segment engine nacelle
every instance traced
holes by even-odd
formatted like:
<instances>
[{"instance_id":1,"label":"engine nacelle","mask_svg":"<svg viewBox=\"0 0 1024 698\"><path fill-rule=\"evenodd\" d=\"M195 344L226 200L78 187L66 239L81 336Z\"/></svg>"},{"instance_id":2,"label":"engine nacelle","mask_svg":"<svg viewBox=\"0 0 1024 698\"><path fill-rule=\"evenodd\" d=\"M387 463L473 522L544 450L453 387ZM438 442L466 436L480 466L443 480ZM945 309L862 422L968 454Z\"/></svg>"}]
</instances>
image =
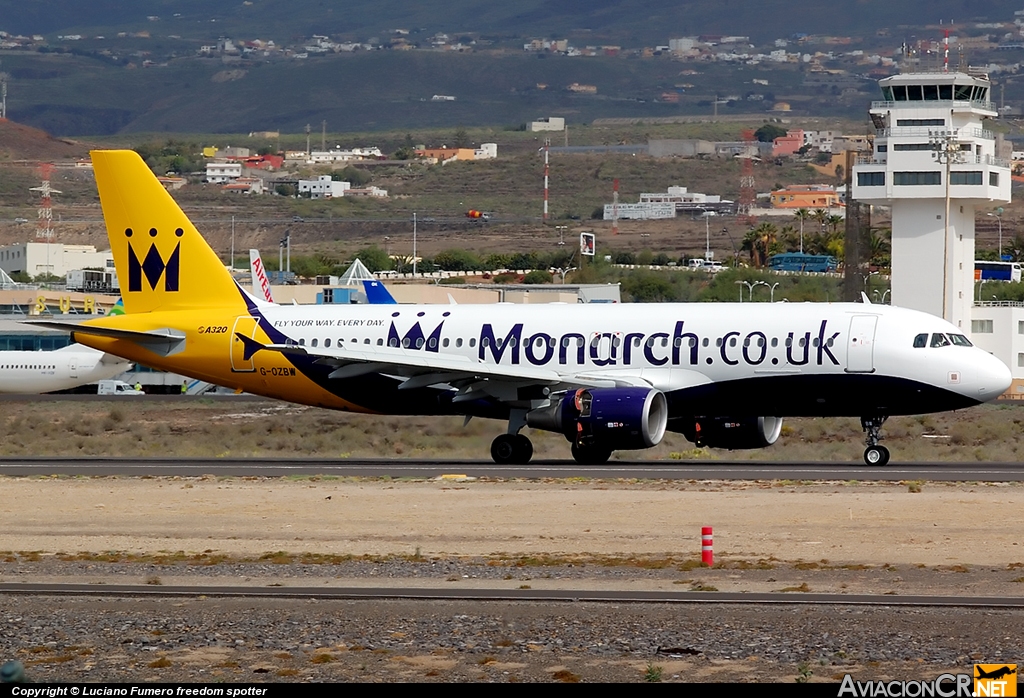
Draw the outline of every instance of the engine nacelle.
<instances>
[{"instance_id":1,"label":"engine nacelle","mask_svg":"<svg viewBox=\"0 0 1024 698\"><path fill-rule=\"evenodd\" d=\"M568 393L564 398L548 407L527 413L527 423L530 427L561 433L570 441L589 446L598 446L612 450L650 448L661 442L667 428L668 412L667 400L662 392L649 388L597 388L578 390Z\"/></svg>"},{"instance_id":2,"label":"engine nacelle","mask_svg":"<svg viewBox=\"0 0 1024 698\"><path fill-rule=\"evenodd\" d=\"M780 435L783 422L781 417L698 417L685 420L681 428L674 428L673 431L681 431L687 439L699 446L705 446L730 450L764 448L776 442Z\"/></svg>"}]
</instances>

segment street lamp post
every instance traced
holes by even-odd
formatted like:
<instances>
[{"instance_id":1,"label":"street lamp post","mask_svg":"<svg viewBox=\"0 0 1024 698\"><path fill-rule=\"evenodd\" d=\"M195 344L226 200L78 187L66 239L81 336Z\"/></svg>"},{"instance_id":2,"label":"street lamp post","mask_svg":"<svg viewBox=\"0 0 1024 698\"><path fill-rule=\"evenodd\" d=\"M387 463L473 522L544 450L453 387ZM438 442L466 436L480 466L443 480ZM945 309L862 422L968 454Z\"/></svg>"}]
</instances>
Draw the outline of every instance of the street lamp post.
<instances>
[{"instance_id":1,"label":"street lamp post","mask_svg":"<svg viewBox=\"0 0 1024 698\"><path fill-rule=\"evenodd\" d=\"M709 220L709 212L705 209L702 214L705 220L706 234L706 243L705 260L707 261L711 259L710 252L710 243Z\"/></svg>"},{"instance_id":2,"label":"street lamp post","mask_svg":"<svg viewBox=\"0 0 1024 698\"><path fill-rule=\"evenodd\" d=\"M987 213L986 215L990 217L996 217L998 224L998 257L999 261L1002 261L1002 239L1001 216L1004 210L1002 207L998 207L994 213Z\"/></svg>"},{"instance_id":3,"label":"street lamp post","mask_svg":"<svg viewBox=\"0 0 1024 698\"><path fill-rule=\"evenodd\" d=\"M567 225L556 225L555 228L559 234L559 239L558 246L565 246L564 238L564 234L567 229Z\"/></svg>"},{"instance_id":4,"label":"street lamp post","mask_svg":"<svg viewBox=\"0 0 1024 698\"><path fill-rule=\"evenodd\" d=\"M932 133L930 137L930 143L935 161L945 166L945 196L943 262L943 293L942 306L944 319L949 319L948 304L948 283L949 271L948 267L949 243L950 184L951 164L962 162L962 153L957 131L937 131Z\"/></svg>"},{"instance_id":5,"label":"street lamp post","mask_svg":"<svg viewBox=\"0 0 1024 698\"><path fill-rule=\"evenodd\" d=\"M752 283L743 280L739 280L734 282L735 284L740 285L745 285L748 289L748 300L752 300L752 291L753 287L760 283L765 283L760 281ZM742 301L742 286L739 290L739 297L741 303Z\"/></svg>"},{"instance_id":6,"label":"street lamp post","mask_svg":"<svg viewBox=\"0 0 1024 698\"><path fill-rule=\"evenodd\" d=\"M865 275L863 280L865 292L871 290L870 285L870 281L872 276L878 275L881 273L875 270L874 272L870 272L866 275Z\"/></svg>"},{"instance_id":7,"label":"street lamp post","mask_svg":"<svg viewBox=\"0 0 1024 698\"><path fill-rule=\"evenodd\" d=\"M770 302L773 303L774 301L774 289L782 282L777 282L770 285ZM762 282L767 286L768 285L766 282Z\"/></svg>"}]
</instances>

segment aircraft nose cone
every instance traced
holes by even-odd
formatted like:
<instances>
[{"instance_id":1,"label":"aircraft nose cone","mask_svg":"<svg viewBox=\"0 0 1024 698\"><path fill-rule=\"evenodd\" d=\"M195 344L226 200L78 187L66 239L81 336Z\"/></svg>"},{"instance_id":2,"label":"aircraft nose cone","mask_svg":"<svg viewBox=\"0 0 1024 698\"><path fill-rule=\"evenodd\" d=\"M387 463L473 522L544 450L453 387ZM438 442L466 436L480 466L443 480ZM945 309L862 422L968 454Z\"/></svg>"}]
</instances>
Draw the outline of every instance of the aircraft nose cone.
<instances>
[{"instance_id":1,"label":"aircraft nose cone","mask_svg":"<svg viewBox=\"0 0 1024 698\"><path fill-rule=\"evenodd\" d=\"M979 357L976 366L972 367L972 387L976 391L978 399L982 401L989 401L997 398L1009 388L1012 382L1012 376L1009 368L1000 360L987 352L983 352L983 356Z\"/></svg>"}]
</instances>

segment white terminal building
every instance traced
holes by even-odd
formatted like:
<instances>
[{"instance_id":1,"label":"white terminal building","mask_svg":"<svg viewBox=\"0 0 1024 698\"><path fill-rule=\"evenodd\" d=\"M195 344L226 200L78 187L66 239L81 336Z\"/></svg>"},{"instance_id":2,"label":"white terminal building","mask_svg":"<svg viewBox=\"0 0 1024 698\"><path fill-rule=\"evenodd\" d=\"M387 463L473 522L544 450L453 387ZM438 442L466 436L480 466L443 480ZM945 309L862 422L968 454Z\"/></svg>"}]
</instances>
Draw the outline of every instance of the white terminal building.
<instances>
[{"instance_id":1,"label":"white terminal building","mask_svg":"<svg viewBox=\"0 0 1024 698\"><path fill-rule=\"evenodd\" d=\"M1014 393L1024 386L1024 353L1024 309L977 306L974 297L975 219L977 207L989 208L1010 202L1010 161L999 156L996 134L986 128L986 120L997 116L996 106L990 101L991 84L986 75L973 71L967 72L919 72L890 76L879 81L884 100L872 102L870 114L876 129L873 154L859 158L853 172L853 198L859 202L890 207L892 219L892 304L926 312L943 318L962 329L979 346L993 353L1008 365L1015 376Z\"/></svg>"},{"instance_id":2,"label":"white terminal building","mask_svg":"<svg viewBox=\"0 0 1024 698\"><path fill-rule=\"evenodd\" d=\"M58 277L65 277L69 271L82 269L113 270L114 264L111 250L97 251L94 245L81 245L57 243L27 242L0 247L0 268L9 275L22 272L32 277L48 274Z\"/></svg>"}]
</instances>

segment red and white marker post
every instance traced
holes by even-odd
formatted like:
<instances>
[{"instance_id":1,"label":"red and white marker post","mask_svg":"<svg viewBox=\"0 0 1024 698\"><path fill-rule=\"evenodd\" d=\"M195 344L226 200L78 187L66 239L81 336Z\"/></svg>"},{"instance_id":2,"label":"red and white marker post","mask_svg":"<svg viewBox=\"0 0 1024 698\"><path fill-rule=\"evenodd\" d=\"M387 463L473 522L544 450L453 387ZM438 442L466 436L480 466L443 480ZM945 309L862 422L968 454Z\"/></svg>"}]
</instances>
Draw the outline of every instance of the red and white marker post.
<instances>
[{"instance_id":1,"label":"red and white marker post","mask_svg":"<svg viewBox=\"0 0 1024 698\"><path fill-rule=\"evenodd\" d=\"M713 531L711 526L702 527L701 540L702 538L701 555L702 563L711 568L714 564L713 541Z\"/></svg>"}]
</instances>

